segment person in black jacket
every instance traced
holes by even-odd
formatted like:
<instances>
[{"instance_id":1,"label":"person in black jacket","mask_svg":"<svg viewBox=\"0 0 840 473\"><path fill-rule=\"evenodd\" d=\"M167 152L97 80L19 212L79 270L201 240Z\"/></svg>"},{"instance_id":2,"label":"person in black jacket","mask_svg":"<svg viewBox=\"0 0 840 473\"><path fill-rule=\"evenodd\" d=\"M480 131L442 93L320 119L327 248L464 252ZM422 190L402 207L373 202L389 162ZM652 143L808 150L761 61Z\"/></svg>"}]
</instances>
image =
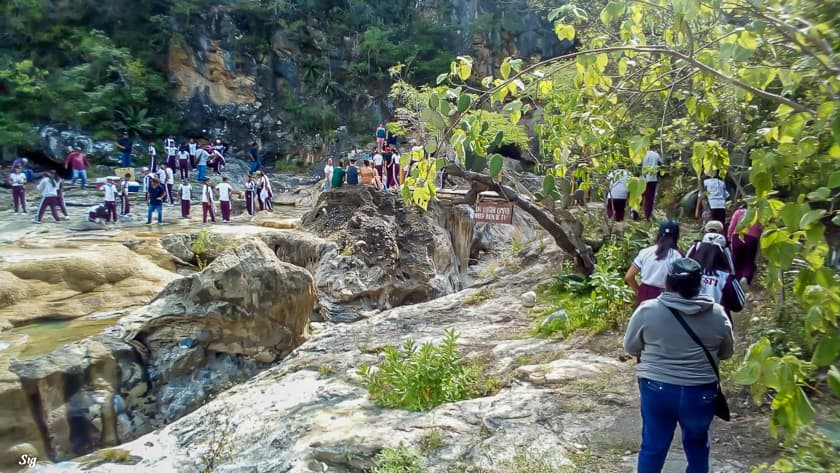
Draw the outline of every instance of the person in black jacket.
<instances>
[{"instance_id":1,"label":"person in black jacket","mask_svg":"<svg viewBox=\"0 0 840 473\"><path fill-rule=\"evenodd\" d=\"M152 175L150 182L150 187L147 194L148 211L147 212L147 225L151 224L153 212L157 211L157 223L162 224L163 198L165 197L166 193L157 176Z\"/></svg>"}]
</instances>

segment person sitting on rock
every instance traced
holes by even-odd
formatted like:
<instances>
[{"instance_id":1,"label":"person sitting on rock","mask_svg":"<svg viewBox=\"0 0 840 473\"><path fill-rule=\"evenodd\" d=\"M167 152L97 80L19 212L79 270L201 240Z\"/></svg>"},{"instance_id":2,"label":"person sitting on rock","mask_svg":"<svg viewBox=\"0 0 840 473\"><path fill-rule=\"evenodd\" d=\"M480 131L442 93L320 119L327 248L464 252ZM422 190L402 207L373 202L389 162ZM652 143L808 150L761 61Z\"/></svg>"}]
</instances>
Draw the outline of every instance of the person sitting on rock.
<instances>
[{"instance_id":1,"label":"person sitting on rock","mask_svg":"<svg viewBox=\"0 0 840 473\"><path fill-rule=\"evenodd\" d=\"M355 158L351 158L350 163L346 170L346 178L345 180L347 185L359 185L359 168L355 166L356 161Z\"/></svg>"},{"instance_id":2,"label":"person sitting on rock","mask_svg":"<svg viewBox=\"0 0 840 473\"><path fill-rule=\"evenodd\" d=\"M345 161L343 159L339 159L338 164L332 171L331 184L331 188L341 188L344 184L346 172L345 167Z\"/></svg>"},{"instance_id":3,"label":"person sitting on rock","mask_svg":"<svg viewBox=\"0 0 840 473\"><path fill-rule=\"evenodd\" d=\"M375 169L371 165L371 161L367 159L363 161L363 165L359 172L362 185L375 186L374 177L376 173Z\"/></svg>"},{"instance_id":4,"label":"person sitting on rock","mask_svg":"<svg viewBox=\"0 0 840 473\"><path fill-rule=\"evenodd\" d=\"M98 223L105 227L110 215L110 208L109 210L103 202L92 207L88 208L88 221L94 223Z\"/></svg>"}]
</instances>

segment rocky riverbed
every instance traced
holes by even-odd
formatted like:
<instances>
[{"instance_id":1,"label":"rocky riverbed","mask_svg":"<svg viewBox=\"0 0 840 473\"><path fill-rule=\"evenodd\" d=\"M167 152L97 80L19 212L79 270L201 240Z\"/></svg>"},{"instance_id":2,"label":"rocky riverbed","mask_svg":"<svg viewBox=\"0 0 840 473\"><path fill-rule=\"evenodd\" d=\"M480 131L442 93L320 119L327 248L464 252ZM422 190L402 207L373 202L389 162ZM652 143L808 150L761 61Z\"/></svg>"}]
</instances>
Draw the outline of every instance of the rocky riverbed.
<instances>
[{"instance_id":1,"label":"rocky riverbed","mask_svg":"<svg viewBox=\"0 0 840 473\"><path fill-rule=\"evenodd\" d=\"M151 229L128 222L106 229L69 230L80 213L71 205L71 221L39 226L6 224L0 231L0 270L24 281L0 297L6 328L0 327L0 471L12 470L23 454L39 458L34 471L160 472L201 472L210 457L218 472L359 472L368 469L379 450L403 444L422 451L429 471L528 471L512 464L539 460L575 471L630 472L638 444L640 423L631 362L622 356L617 334L563 340L534 337L534 288L556 276L563 258L558 249L519 214L511 227L473 225L468 207L436 206L426 213L404 207L395 197L366 189L347 189L319 195L309 213L297 210L196 229L196 222L179 222ZM439 341L447 329L455 329L467 358L481 365L492 385L485 397L443 405L424 414L379 408L372 404L355 371L362 365L379 363L382 349L407 340ZM740 472L767 454L768 440L754 436L757 420L743 415L730 424L716 426L714 454L718 471ZM495 254L472 267L466 261L479 249ZM681 453L676 444L668 471L680 471ZM124 275L113 259L141 269ZM198 253L195 241L209 237L210 245ZM50 298L52 286L65 296ZM40 269L19 270L24 263Z\"/></svg>"}]
</instances>

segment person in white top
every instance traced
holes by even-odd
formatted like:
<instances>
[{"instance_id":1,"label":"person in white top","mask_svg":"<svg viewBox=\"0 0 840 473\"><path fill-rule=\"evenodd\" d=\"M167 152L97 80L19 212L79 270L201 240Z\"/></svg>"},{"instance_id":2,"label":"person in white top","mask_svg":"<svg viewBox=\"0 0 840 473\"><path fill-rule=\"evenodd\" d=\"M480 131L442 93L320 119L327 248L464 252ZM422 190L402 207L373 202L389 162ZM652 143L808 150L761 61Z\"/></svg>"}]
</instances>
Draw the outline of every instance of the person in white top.
<instances>
[{"instance_id":1,"label":"person in white top","mask_svg":"<svg viewBox=\"0 0 840 473\"><path fill-rule=\"evenodd\" d=\"M627 183L631 176L629 172L623 166L610 172L607 176L609 183L609 189L607 195L606 209L608 218L614 219L616 221L622 221L624 220L627 201L629 194Z\"/></svg>"},{"instance_id":2,"label":"person in white top","mask_svg":"<svg viewBox=\"0 0 840 473\"><path fill-rule=\"evenodd\" d=\"M177 165L176 159L176 155L178 150L177 145L173 136L169 135L164 141L164 147L166 152L167 160L167 164L170 169L174 169Z\"/></svg>"},{"instance_id":3,"label":"person in white top","mask_svg":"<svg viewBox=\"0 0 840 473\"><path fill-rule=\"evenodd\" d=\"M215 189L219 194L219 200L223 222L228 223L230 222L231 210L231 202L230 202L232 190L231 186L228 182L228 178L224 176L221 183L216 185Z\"/></svg>"},{"instance_id":4,"label":"person in white top","mask_svg":"<svg viewBox=\"0 0 840 473\"><path fill-rule=\"evenodd\" d=\"M58 190L60 183L56 178L56 174L55 170L49 170L46 175L41 180L38 185L38 189L42 195L42 199L40 203L36 218L32 223L41 223L42 219L47 207L49 207L53 217L56 222L60 221L58 210Z\"/></svg>"},{"instance_id":5,"label":"person in white top","mask_svg":"<svg viewBox=\"0 0 840 473\"><path fill-rule=\"evenodd\" d=\"M203 214L203 223L207 223L208 214L213 223L215 223L214 198L214 193L209 178L205 178L201 191L201 199Z\"/></svg>"},{"instance_id":6,"label":"person in white top","mask_svg":"<svg viewBox=\"0 0 840 473\"><path fill-rule=\"evenodd\" d=\"M165 191L166 201L170 206L174 206L173 194L174 196L174 174L172 169L165 163L161 163L159 172L160 178L160 182L163 186Z\"/></svg>"},{"instance_id":7,"label":"person in white top","mask_svg":"<svg viewBox=\"0 0 840 473\"><path fill-rule=\"evenodd\" d=\"M717 220L726 226L726 200L730 197L724 181L719 178L719 172L716 172L714 176L705 179L703 183L709 206L711 215L710 216L711 220Z\"/></svg>"},{"instance_id":8,"label":"person in white top","mask_svg":"<svg viewBox=\"0 0 840 473\"><path fill-rule=\"evenodd\" d=\"M180 198L181 207L182 219L188 219L190 215L191 199L191 185L186 177L184 178L179 186L178 191Z\"/></svg>"},{"instance_id":9,"label":"person in white top","mask_svg":"<svg viewBox=\"0 0 840 473\"><path fill-rule=\"evenodd\" d=\"M180 174L180 179L185 179L189 177L190 165L190 156L186 146L182 146L177 155L178 167Z\"/></svg>"},{"instance_id":10,"label":"person in white top","mask_svg":"<svg viewBox=\"0 0 840 473\"><path fill-rule=\"evenodd\" d=\"M209 152L212 148L208 145L206 149L200 148L196 151L196 166L198 173L198 177L199 182L204 182L205 177L207 169L208 161L210 157Z\"/></svg>"},{"instance_id":11,"label":"person in white top","mask_svg":"<svg viewBox=\"0 0 840 473\"><path fill-rule=\"evenodd\" d=\"M682 256L677 246L679 238L679 226L675 221L664 221L660 226L655 244L640 251L625 275L625 281L637 294L637 306L647 300L657 298L665 289L665 283L671 263ZM636 280L639 275L641 276L641 284Z\"/></svg>"},{"instance_id":12,"label":"person in white top","mask_svg":"<svg viewBox=\"0 0 840 473\"><path fill-rule=\"evenodd\" d=\"M245 183L244 188L246 210L249 215L253 216L255 212L255 206L257 190L256 183L252 180L252 176L249 174L245 176Z\"/></svg>"},{"instance_id":13,"label":"person in white top","mask_svg":"<svg viewBox=\"0 0 840 473\"><path fill-rule=\"evenodd\" d=\"M325 181L323 185L323 190L328 190L330 187L334 166L333 165L333 160L329 157L324 168L324 177Z\"/></svg>"},{"instance_id":14,"label":"person in white top","mask_svg":"<svg viewBox=\"0 0 840 473\"><path fill-rule=\"evenodd\" d=\"M12 195L15 215L28 213L26 206L25 187L27 180L26 175L22 170L22 166L18 165L14 167L14 168L12 173L8 176L8 182L12 189Z\"/></svg>"},{"instance_id":15,"label":"person in white top","mask_svg":"<svg viewBox=\"0 0 840 473\"><path fill-rule=\"evenodd\" d=\"M649 150L643 159L642 164L642 173L643 177L646 182L646 187L643 196L643 208L645 219L650 221L654 206L654 203L658 182L659 167L661 162L661 158L659 154L653 150Z\"/></svg>"},{"instance_id":16,"label":"person in white top","mask_svg":"<svg viewBox=\"0 0 840 473\"><path fill-rule=\"evenodd\" d=\"M157 172L157 168L156 149L154 145L153 141L150 141L148 147L149 161L150 159L149 169L153 172Z\"/></svg>"},{"instance_id":17,"label":"person in white top","mask_svg":"<svg viewBox=\"0 0 840 473\"><path fill-rule=\"evenodd\" d=\"M382 178L384 169L383 170L384 158L380 152L376 152L373 156L373 165L379 177Z\"/></svg>"},{"instance_id":18,"label":"person in white top","mask_svg":"<svg viewBox=\"0 0 840 473\"><path fill-rule=\"evenodd\" d=\"M189 138L188 149L191 168L196 168L196 158L198 150L198 143L196 143L195 138Z\"/></svg>"},{"instance_id":19,"label":"person in white top","mask_svg":"<svg viewBox=\"0 0 840 473\"><path fill-rule=\"evenodd\" d=\"M106 218L106 222L117 222L116 198L117 194L117 190L112 178L108 176L105 186L103 187L104 195L104 200L105 206L108 212Z\"/></svg>"},{"instance_id":20,"label":"person in white top","mask_svg":"<svg viewBox=\"0 0 840 473\"><path fill-rule=\"evenodd\" d=\"M257 179L256 184L258 191L260 210L265 210L273 212L272 198L273 194L269 177L260 171L257 171Z\"/></svg>"}]
</instances>

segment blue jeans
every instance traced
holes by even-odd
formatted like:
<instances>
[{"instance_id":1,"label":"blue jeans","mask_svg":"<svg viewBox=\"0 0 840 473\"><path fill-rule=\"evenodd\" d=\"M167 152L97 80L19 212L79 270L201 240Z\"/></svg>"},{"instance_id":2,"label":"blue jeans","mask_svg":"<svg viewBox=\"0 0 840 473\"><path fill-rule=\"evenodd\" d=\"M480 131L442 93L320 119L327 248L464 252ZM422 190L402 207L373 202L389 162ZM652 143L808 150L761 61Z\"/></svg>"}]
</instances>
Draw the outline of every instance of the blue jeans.
<instances>
[{"instance_id":1,"label":"blue jeans","mask_svg":"<svg viewBox=\"0 0 840 473\"><path fill-rule=\"evenodd\" d=\"M131 156L130 152L122 152L124 153L120 153L120 161L121 167L130 167L131 165Z\"/></svg>"},{"instance_id":2,"label":"blue jeans","mask_svg":"<svg viewBox=\"0 0 840 473\"><path fill-rule=\"evenodd\" d=\"M148 204L147 222L145 223L149 224L152 222L152 218L153 212L157 211L157 222L162 224L162 213L163 207L162 203L153 204Z\"/></svg>"},{"instance_id":3,"label":"blue jeans","mask_svg":"<svg viewBox=\"0 0 840 473\"><path fill-rule=\"evenodd\" d=\"M207 166L206 164L202 165L200 163L197 167L198 173L198 177L197 177L199 184L203 183L206 176Z\"/></svg>"},{"instance_id":4,"label":"blue jeans","mask_svg":"<svg viewBox=\"0 0 840 473\"><path fill-rule=\"evenodd\" d=\"M639 384L643 425L641 450L639 451L637 473L660 473L665 462L673 437L676 426L679 422L682 432L682 441L688 465L685 473L708 473L710 445L708 439L708 431L714 416L714 409L717 392L717 383L686 387L640 378Z\"/></svg>"},{"instance_id":5,"label":"blue jeans","mask_svg":"<svg viewBox=\"0 0 840 473\"><path fill-rule=\"evenodd\" d=\"M81 180L81 189L85 189L86 185L87 178L86 169L78 170L73 169L72 172L72 179L71 184L75 184L76 180L79 179Z\"/></svg>"},{"instance_id":6,"label":"blue jeans","mask_svg":"<svg viewBox=\"0 0 840 473\"><path fill-rule=\"evenodd\" d=\"M250 168L249 170L250 174L254 174L261 166L261 162L258 160L251 162Z\"/></svg>"}]
</instances>

